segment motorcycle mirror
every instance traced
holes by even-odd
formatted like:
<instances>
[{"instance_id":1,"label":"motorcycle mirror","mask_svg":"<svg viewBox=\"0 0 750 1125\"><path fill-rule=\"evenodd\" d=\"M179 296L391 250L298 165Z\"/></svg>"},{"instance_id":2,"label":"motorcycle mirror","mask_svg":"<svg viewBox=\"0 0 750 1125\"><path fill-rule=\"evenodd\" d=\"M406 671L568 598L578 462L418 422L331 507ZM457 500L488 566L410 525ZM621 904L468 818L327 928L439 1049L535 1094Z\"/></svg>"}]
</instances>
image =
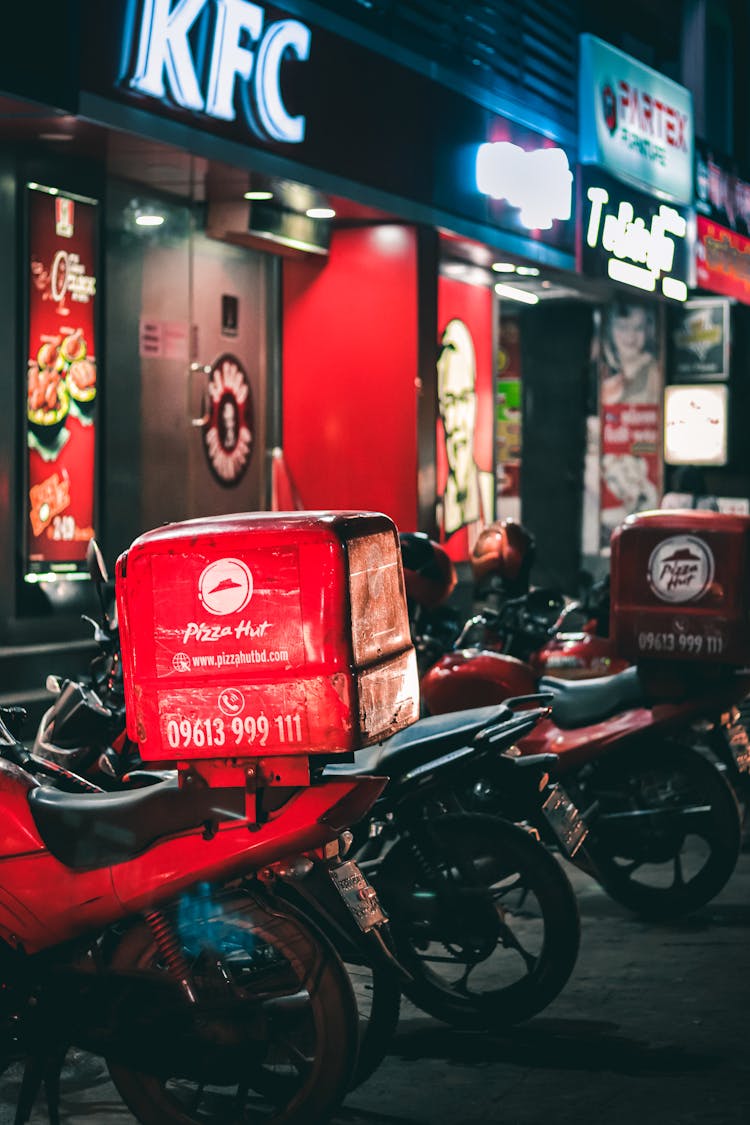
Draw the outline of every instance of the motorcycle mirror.
<instances>
[{"instance_id":1,"label":"motorcycle mirror","mask_svg":"<svg viewBox=\"0 0 750 1125\"><path fill-rule=\"evenodd\" d=\"M102 553L95 539L91 538L88 542L86 554L86 561L88 572L92 580L97 583L108 583L109 577Z\"/></svg>"},{"instance_id":2,"label":"motorcycle mirror","mask_svg":"<svg viewBox=\"0 0 750 1125\"><path fill-rule=\"evenodd\" d=\"M62 684L60 679L56 675L49 674L46 678L45 685L48 692L55 695L59 695L62 690Z\"/></svg>"},{"instance_id":3,"label":"motorcycle mirror","mask_svg":"<svg viewBox=\"0 0 750 1125\"><path fill-rule=\"evenodd\" d=\"M96 540L92 537L88 542L86 554L86 562L89 575L96 589L103 621L108 624L109 620L104 593L104 586L109 581L109 577L102 553Z\"/></svg>"}]
</instances>

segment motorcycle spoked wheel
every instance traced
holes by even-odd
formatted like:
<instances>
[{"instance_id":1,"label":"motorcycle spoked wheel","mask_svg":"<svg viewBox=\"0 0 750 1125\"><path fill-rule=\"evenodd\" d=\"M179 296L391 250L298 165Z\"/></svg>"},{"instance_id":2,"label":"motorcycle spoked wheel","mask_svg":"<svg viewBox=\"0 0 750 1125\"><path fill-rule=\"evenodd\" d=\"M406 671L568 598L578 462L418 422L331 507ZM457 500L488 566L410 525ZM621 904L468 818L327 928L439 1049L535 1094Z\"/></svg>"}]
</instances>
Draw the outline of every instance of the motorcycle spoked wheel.
<instances>
[{"instance_id":1,"label":"motorcycle spoked wheel","mask_svg":"<svg viewBox=\"0 0 750 1125\"><path fill-rule=\"evenodd\" d=\"M423 1011L454 1026L495 1031L529 1018L549 1005L564 987L576 963L580 939L579 911L574 891L559 863L534 836L517 826L493 816L466 813L447 815L429 822L430 849L420 836L421 859L409 837L396 842L386 857L375 885L388 914L399 958L414 978L402 987L406 995ZM423 859L437 872L437 876L426 873Z\"/></svg>"},{"instance_id":2,"label":"motorcycle spoked wheel","mask_svg":"<svg viewBox=\"0 0 750 1125\"><path fill-rule=\"evenodd\" d=\"M113 1062L107 1062L114 1085L128 1108L142 1125L212 1125L230 1121L237 1125L304 1125L329 1119L349 1090L357 1052L357 1014L350 982L336 951L318 931L295 914L269 906L253 896L221 897L220 942L216 936L216 918L204 922L207 934L194 933L184 942L198 992L216 993L217 981L198 948L218 949L233 986L261 1007L268 1034L262 1043L250 1043L247 1058L230 1084L217 1084L145 1071ZM110 959L112 969L148 974L165 970L149 926L138 923L127 931Z\"/></svg>"},{"instance_id":3,"label":"motorcycle spoked wheel","mask_svg":"<svg viewBox=\"0 0 750 1125\"><path fill-rule=\"evenodd\" d=\"M347 954L339 952L351 983L359 1018L359 1047L356 1066L351 1081L350 1089L355 1089L371 1076L387 1054L400 1018L401 986L394 970L380 963L354 962ZM305 915L305 906L296 899L288 900L289 888L282 884L276 886L276 897L285 903L286 909ZM383 940L391 952L395 951L387 926L382 933ZM325 929L324 923L318 921L313 913L312 917L320 928ZM332 943L336 945L335 933L327 932Z\"/></svg>"},{"instance_id":4,"label":"motorcycle spoked wheel","mask_svg":"<svg viewBox=\"0 0 750 1125\"><path fill-rule=\"evenodd\" d=\"M664 740L619 753L605 762L587 785L584 801L598 800L598 815L591 823L585 847L596 868L598 878L609 896L648 920L663 920L688 914L709 902L725 885L735 869L741 845L741 814L735 795L716 765L692 747ZM633 820L616 821L617 814L635 813Z\"/></svg>"}]
</instances>

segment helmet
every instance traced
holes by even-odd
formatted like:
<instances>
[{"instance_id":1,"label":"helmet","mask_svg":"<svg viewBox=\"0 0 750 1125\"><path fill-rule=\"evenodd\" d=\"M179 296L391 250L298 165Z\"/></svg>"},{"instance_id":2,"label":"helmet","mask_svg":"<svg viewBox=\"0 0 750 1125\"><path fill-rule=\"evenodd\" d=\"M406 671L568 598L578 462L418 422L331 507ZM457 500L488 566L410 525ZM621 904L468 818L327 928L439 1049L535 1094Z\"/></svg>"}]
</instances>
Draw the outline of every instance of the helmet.
<instances>
[{"instance_id":1,"label":"helmet","mask_svg":"<svg viewBox=\"0 0 750 1125\"><path fill-rule=\"evenodd\" d=\"M423 533L399 533L407 597L428 609L433 609L448 599L457 584L457 573L454 564L444 549Z\"/></svg>"},{"instance_id":2,"label":"helmet","mask_svg":"<svg viewBox=\"0 0 750 1125\"><path fill-rule=\"evenodd\" d=\"M520 593L528 590L529 574L533 560L535 543L533 536L520 524L508 518L490 524L481 532L472 551L471 564L475 582L480 583L496 577L508 593Z\"/></svg>"}]
</instances>

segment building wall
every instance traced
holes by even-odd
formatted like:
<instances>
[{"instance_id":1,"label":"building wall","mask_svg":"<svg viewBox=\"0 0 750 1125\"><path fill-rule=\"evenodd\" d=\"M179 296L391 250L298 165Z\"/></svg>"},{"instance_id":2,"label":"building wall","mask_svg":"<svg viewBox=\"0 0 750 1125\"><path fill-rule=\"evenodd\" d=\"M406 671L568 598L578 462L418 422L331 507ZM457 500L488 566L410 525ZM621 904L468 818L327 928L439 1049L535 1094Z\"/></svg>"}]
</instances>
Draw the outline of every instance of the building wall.
<instances>
[{"instance_id":1,"label":"building wall","mask_svg":"<svg viewBox=\"0 0 750 1125\"><path fill-rule=\"evenodd\" d=\"M379 225L337 231L333 236L329 258L324 263L308 259L283 262L283 445L287 468L306 508L381 510L393 518L401 531L417 527L417 443L419 376L418 254L416 230L407 226Z\"/></svg>"}]
</instances>

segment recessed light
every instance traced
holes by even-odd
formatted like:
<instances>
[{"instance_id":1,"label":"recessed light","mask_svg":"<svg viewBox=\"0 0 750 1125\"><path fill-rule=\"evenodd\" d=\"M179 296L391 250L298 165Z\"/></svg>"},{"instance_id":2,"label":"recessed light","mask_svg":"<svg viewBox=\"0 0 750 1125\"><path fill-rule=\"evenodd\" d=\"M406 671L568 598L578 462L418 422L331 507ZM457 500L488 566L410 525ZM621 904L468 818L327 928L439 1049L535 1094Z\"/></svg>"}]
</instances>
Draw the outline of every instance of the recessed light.
<instances>
[{"instance_id":1,"label":"recessed light","mask_svg":"<svg viewBox=\"0 0 750 1125\"><path fill-rule=\"evenodd\" d=\"M539 302L539 297L535 294L525 290L512 286L499 283L494 286L496 293L500 296L523 303L534 305Z\"/></svg>"},{"instance_id":2,"label":"recessed light","mask_svg":"<svg viewBox=\"0 0 750 1125\"><path fill-rule=\"evenodd\" d=\"M306 216L315 219L327 219L335 217L336 213L334 209L322 207L309 208L305 213Z\"/></svg>"},{"instance_id":3,"label":"recessed light","mask_svg":"<svg viewBox=\"0 0 750 1125\"><path fill-rule=\"evenodd\" d=\"M140 214L135 216L135 224L142 227L157 227L162 225L165 220L163 215L157 214Z\"/></svg>"},{"instance_id":4,"label":"recessed light","mask_svg":"<svg viewBox=\"0 0 750 1125\"><path fill-rule=\"evenodd\" d=\"M515 264L508 262L494 262L491 267L493 271L504 273L512 273L516 271L516 267Z\"/></svg>"},{"instance_id":5,"label":"recessed light","mask_svg":"<svg viewBox=\"0 0 750 1125\"><path fill-rule=\"evenodd\" d=\"M249 191L245 192L243 197L245 200L256 201L263 201L273 199L273 192L258 190L256 191Z\"/></svg>"},{"instance_id":6,"label":"recessed light","mask_svg":"<svg viewBox=\"0 0 750 1125\"><path fill-rule=\"evenodd\" d=\"M516 271L519 275L524 276L537 276L540 274L540 270L536 267L518 266Z\"/></svg>"}]
</instances>

